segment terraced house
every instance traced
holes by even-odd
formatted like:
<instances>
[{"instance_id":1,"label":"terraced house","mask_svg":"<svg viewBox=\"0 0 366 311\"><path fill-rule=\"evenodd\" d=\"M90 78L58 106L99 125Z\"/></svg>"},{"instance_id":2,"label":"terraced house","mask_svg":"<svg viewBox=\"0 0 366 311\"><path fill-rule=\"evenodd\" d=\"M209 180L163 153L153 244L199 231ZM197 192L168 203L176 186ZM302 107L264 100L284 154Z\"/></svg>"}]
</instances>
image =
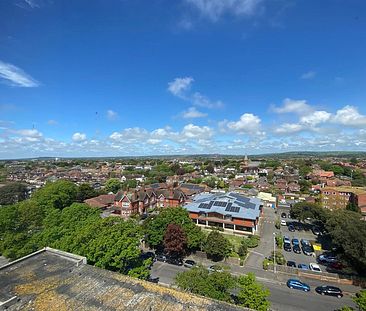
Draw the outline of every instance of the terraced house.
<instances>
[{"instance_id":1,"label":"terraced house","mask_svg":"<svg viewBox=\"0 0 366 311\"><path fill-rule=\"evenodd\" d=\"M193 222L200 226L210 226L222 228L225 231L242 234L257 234L259 218L262 215L263 209L262 201L257 198L251 198L232 192L223 194L200 194L196 196L193 202L184 206L184 208L188 210L189 215Z\"/></svg>"}]
</instances>

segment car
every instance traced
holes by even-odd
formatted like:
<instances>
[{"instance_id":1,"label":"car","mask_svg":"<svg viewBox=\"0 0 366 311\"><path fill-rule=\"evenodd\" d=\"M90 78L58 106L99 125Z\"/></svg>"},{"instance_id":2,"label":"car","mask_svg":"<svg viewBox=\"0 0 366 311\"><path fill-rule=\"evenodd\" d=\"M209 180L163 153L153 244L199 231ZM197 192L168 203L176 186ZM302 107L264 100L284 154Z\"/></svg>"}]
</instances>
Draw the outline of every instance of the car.
<instances>
[{"instance_id":1,"label":"car","mask_svg":"<svg viewBox=\"0 0 366 311\"><path fill-rule=\"evenodd\" d=\"M154 261L155 255L154 253L149 251L150 252L142 253L140 256L142 260L145 260L151 258L152 258L153 262Z\"/></svg>"},{"instance_id":2,"label":"car","mask_svg":"<svg viewBox=\"0 0 366 311\"><path fill-rule=\"evenodd\" d=\"M286 213L282 212L284 213L281 213L281 218L287 218L287 217Z\"/></svg>"},{"instance_id":3,"label":"car","mask_svg":"<svg viewBox=\"0 0 366 311\"><path fill-rule=\"evenodd\" d=\"M305 264L298 264L298 268L302 270L309 270L308 266Z\"/></svg>"},{"instance_id":4,"label":"car","mask_svg":"<svg viewBox=\"0 0 366 311\"><path fill-rule=\"evenodd\" d=\"M291 240L293 246L295 246L295 245L299 246L299 240L297 238L293 238L292 241Z\"/></svg>"},{"instance_id":5,"label":"car","mask_svg":"<svg viewBox=\"0 0 366 311\"><path fill-rule=\"evenodd\" d=\"M183 265L183 261L179 258L172 257L168 257L166 262L173 265L181 266Z\"/></svg>"},{"instance_id":6,"label":"car","mask_svg":"<svg viewBox=\"0 0 366 311\"><path fill-rule=\"evenodd\" d=\"M303 247L306 246L311 246L311 244L308 240L304 239L301 239L301 244Z\"/></svg>"},{"instance_id":7,"label":"car","mask_svg":"<svg viewBox=\"0 0 366 311\"><path fill-rule=\"evenodd\" d=\"M308 256L312 256L314 252L313 248L311 247L313 246L306 246L308 245L302 247L302 249L303 253Z\"/></svg>"},{"instance_id":8,"label":"car","mask_svg":"<svg viewBox=\"0 0 366 311\"><path fill-rule=\"evenodd\" d=\"M343 296L342 290L340 288L332 286L324 285L322 286L320 286L316 287L315 291L319 294L324 295L334 296L340 298L344 297Z\"/></svg>"},{"instance_id":9,"label":"car","mask_svg":"<svg viewBox=\"0 0 366 311\"><path fill-rule=\"evenodd\" d=\"M287 226L287 225L286 221L282 219L281 222L282 227L283 226Z\"/></svg>"},{"instance_id":10,"label":"car","mask_svg":"<svg viewBox=\"0 0 366 311\"><path fill-rule=\"evenodd\" d=\"M324 254L320 254L317 258L317 261L320 263L325 264L329 264L335 262L339 261L338 260L336 256L330 253L322 253Z\"/></svg>"},{"instance_id":11,"label":"car","mask_svg":"<svg viewBox=\"0 0 366 311\"><path fill-rule=\"evenodd\" d=\"M303 230L303 225L301 223L297 222L293 224L295 225L294 226L296 230L301 231Z\"/></svg>"},{"instance_id":12,"label":"car","mask_svg":"<svg viewBox=\"0 0 366 311\"><path fill-rule=\"evenodd\" d=\"M221 266L217 265L213 265L209 267L208 266L208 270L211 272L223 272L223 270Z\"/></svg>"},{"instance_id":13,"label":"car","mask_svg":"<svg viewBox=\"0 0 366 311\"><path fill-rule=\"evenodd\" d=\"M292 261L287 261L287 266L290 267L296 268L297 266L296 267L296 262Z\"/></svg>"},{"instance_id":14,"label":"car","mask_svg":"<svg viewBox=\"0 0 366 311\"><path fill-rule=\"evenodd\" d=\"M192 268L192 267L196 266L196 262L192 260L185 260L184 265L184 266L188 268Z\"/></svg>"},{"instance_id":15,"label":"car","mask_svg":"<svg viewBox=\"0 0 366 311\"><path fill-rule=\"evenodd\" d=\"M288 252L291 252L292 248L291 249L291 244L289 243L284 243L284 250Z\"/></svg>"},{"instance_id":16,"label":"car","mask_svg":"<svg viewBox=\"0 0 366 311\"><path fill-rule=\"evenodd\" d=\"M310 286L305 283L301 282L300 280L294 279L289 279L287 282L287 286L292 289L296 289L306 291L304 292L309 292L310 290Z\"/></svg>"},{"instance_id":17,"label":"car","mask_svg":"<svg viewBox=\"0 0 366 311\"><path fill-rule=\"evenodd\" d=\"M291 232L295 232L295 227L291 224L289 225L288 226L288 230Z\"/></svg>"},{"instance_id":18,"label":"car","mask_svg":"<svg viewBox=\"0 0 366 311\"><path fill-rule=\"evenodd\" d=\"M289 243L290 245L291 241L290 243L290 238L288 236L284 236L283 238L283 242L285 243Z\"/></svg>"},{"instance_id":19,"label":"car","mask_svg":"<svg viewBox=\"0 0 366 311\"><path fill-rule=\"evenodd\" d=\"M320 273L322 272L320 266L318 264L314 263L310 263L309 266L310 270L316 272L320 272Z\"/></svg>"},{"instance_id":20,"label":"car","mask_svg":"<svg viewBox=\"0 0 366 311\"><path fill-rule=\"evenodd\" d=\"M165 262L167 261L167 257L166 256L161 254L157 254L155 258L156 260L161 262Z\"/></svg>"},{"instance_id":21,"label":"car","mask_svg":"<svg viewBox=\"0 0 366 311\"><path fill-rule=\"evenodd\" d=\"M313 226L312 229L311 229L314 235L320 236L322 233L319 227L315 226Z\"/></svg>"},{"instance_id":22,"label":"car","mask_svg":"<svg viewBox=\"0 0 366 311\"><path fill-rule=\"evenodd\" d=\"M345 268L346 268L346 264L345 266L343 263L336 261L337 262L332 262L328 264L328 267L331 271L332 269L335 270L341 270Z\"/></svg>"},{"instance_id":23,"label":"car","mask_svg":"<svg viewBox=\"0 0 366 311\"><path fill-rule=\"evenodd\" d=\"M301 254L301 249L299 245L294 245L293 248L293 252L299 254Z\"/></svg>"},{"instance_id":24,"label":"car","mask_svg":"<svg viewBox=\"0 0 366 311\"><path fill-rule=\"evenodd\" d=\"M159 281L159 277L156 277L154 278L150 276L147 280L148 281L152 283L158 283Z\"/></svg>"}]
</instances>

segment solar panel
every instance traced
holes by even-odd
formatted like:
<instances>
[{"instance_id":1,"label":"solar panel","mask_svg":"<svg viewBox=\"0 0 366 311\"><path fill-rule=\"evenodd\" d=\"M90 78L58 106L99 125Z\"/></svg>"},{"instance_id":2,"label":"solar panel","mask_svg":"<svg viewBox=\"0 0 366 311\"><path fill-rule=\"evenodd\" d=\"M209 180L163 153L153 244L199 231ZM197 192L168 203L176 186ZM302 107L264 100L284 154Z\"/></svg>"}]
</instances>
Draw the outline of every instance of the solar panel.
<instances>
[{"instance_id":1,"label":"solar panel","mask_svg":"<svg viewBox=\"0 0 366 311\"><path fill-rule=\"evenodd\" d=\"M219 201L215 201L214 204L214 206L225 207L226 207L227 203L228 202Z\"/></svg>"},{"instance_id":2,"label":"solar panel","mask_svg":"<svg viewBox=\"0 0 366 311\"><path fill-rule=\"evenodd\" d=\"M225 210L225 211L237 213L240 211L240 207L238 206L232 206L232 205L230 202L228 206Z\"/></svg>"},{"instance_id":3,"label":"solar panel","mask_svg":"<svg viewBox=\"0 0 366 311\"><path fill-rule=\"evenodd\" d=\"M230 211L232 204L233 203L228 203L227 207L226 207L225 211Z\"/></svg>"},{"instance_id":4,"label":"solar panel","mask_svg":"<svg viewBox=\"0 0 366 311\"><path fill-rule=\"evenodd\" d=\"M198 208L205 209L210 209L211 207L209 204L205 203L200 203L198 207Z\"/></svg>"}]
</instances>

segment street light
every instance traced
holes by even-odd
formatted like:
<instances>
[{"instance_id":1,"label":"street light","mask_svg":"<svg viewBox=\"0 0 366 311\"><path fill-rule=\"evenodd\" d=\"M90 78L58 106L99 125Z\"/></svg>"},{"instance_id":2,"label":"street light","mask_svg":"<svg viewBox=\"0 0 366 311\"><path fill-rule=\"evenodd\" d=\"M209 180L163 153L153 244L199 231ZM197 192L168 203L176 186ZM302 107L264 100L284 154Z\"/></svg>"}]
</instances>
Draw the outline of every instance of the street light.
<instances>
[{"instance_id":1,"label":"street light","mask_svg":"<svg viewBox=\"0 0 366 311\"><path fill-rule=\"evenodd\" d=\"M274 252L273 256L274 262L273 261L274 269L274 273L276 273L276 253L275 255L276 247L276 234L277 233L273 232L273 239L274 243L273 246Z\"/></svg>"}]
</instances>

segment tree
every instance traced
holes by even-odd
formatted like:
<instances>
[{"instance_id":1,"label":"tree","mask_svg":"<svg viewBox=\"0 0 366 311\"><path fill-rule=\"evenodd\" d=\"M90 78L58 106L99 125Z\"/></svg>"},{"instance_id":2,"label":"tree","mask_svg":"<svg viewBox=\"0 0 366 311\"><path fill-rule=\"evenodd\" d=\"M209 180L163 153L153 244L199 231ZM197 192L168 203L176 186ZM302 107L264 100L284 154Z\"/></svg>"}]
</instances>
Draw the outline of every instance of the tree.
<instances>
[{"instance_id":1,"label":"tree","mask_svg":"<svg viewBox=\"0 0 366 311\"><path fill-rule=\"evenodd\" d=\"M144 222L143 229L144 229L146 242L151 246L155 248L158 248L163 246L164 235L167 227L170 224L176 224L182 227L187 239L187 248L191 250L201 248L204 235L199 227L194 224L189 217L187 210L181 207L175 208L168 208L161 211L159 215L150 217Z\"/></svg>"},{"instance_id":2,"label":"tree","mask_svg":"<svg viewBox=\"0 0 366 311\"><path fill-rule=\"evenodd\" d=\"M353 202L349 202L346 207L346 210L355 212L360 213L361 213L361 211L357 204L356 204Z\"/></svg>"},{"instance_id":3,"label":"tree","mask_svg":"<svg viewBox=\"0 0 366 311\"><path fill-rule=\"evenodd\" d=\"M114 193L118 192L121 188L121 182L116 178L111 178L109 179L108 179L105 185L105 188L107 192L110 192Z\"/></svg>"},{"instance_id":4,"label":"tree","mask_svg":"<svg viewBox=\"0 0 366 311\"><path fill-rule=\"evenodd\" d=\"M366 290L361 290L360 292L356 294L356 296L351 299L356 303L356 304L359 310L361 311L365 311L366 309Z\"/></svg>"},{"instance_id":5,"label":"tree","mask_svg":"<svg viewBox=\"0 0 366 311\"><path fill-rule=\"evenodd\" d=\"M76 201L79 202L84 202L84 200L94 197L98 195L97 191L92 187L88 184L84 183L77 188Z\"/></svg>"},{"instance_id":6,"label":"tree","mask_svg":"<svg viewBox=\"0 0 366 311\"><path fill-rule=\"evenodd\" d=\"M235 284L235 278L231 276L229 272L214 272L210 273L207 269L201 266L191 268L190 270L178 274L176 278L176 283L178 287L182 289L190 292L196 294L219 300L228 302L232 302L230 290L234 288Z\"/></svg>"},{"instance_id":7,"label":"tree","mask_svg":"<svg viewBox=\"0 0 366 311\"><path fill-rule=\"evenodd\" d=\"M205 250L207 254L208 257L213 259L214 260L218 261L229 256L231 250L231 246L229 241L221 234L216 230L212 230L214 231L211 231L207 238L205 246Z\"/></svg>"},{"instance_id":8,"label":"tree","mask_svg":"<svg viewBox=\"0 0 366 311\"><path fill-rule=\"evenodd\" d=\"M69 181L64 180L60 180L53 183L48 183L42 188L35 192L32 197L32 200L35 200L37 204L44 208L55 208L62 209L66 207L71 205L76 200L77 190L77 186L73 183Z\"/></svg>"},{"instance_id":9,"label":"tree","mask_svg":"<svg viewBox=\"0 0 366 311\"><path fill-rule=\"evenodd\" d=\"M296 219L300 221L304 221L305 219L310 218L325 222L328 217L329 212L325 209L315 203L305 202L300 202L295 204L294 204L290 211L291 218Z\"/></svg>"},{"instance_id":10,"label":"tree","mask_svg":"<svg viewBox=\"0 0 366 311\"><path fill-rule=\"evenodd\" d=\"M207 172L209 172L211 174L215 173L214 172L214 166L212 164L208 164L206 167Z\"/></svg>"},{"instance_id":11,"label":"tree","mask_svg":"<svg viewBox=\"0 0 366 311\"><path fill-rule=\"evenodd\" d=\"M187 240L186 236L181 226L176 224L169 224L166 229L164 236L164 248L169 254L173 256L180 257L184 254L186 248Z\"/></svg>"},{"instance_id":12,"label":"tree","mask_svg":"<svg viewBox=\"0 0 366 311\"><path fill-rule=\"evenodd\" d=\"M21 183L16 182L14 183L10 183L0 187L0 206L3 205L9 205L17 203L17 202L25 200L27 197L28 189L27 191L27 186Z\"/></svg>"},{"instance_id":13,"label":"tree","mask_svg":"<svg viewBox=\"0 0 366 311\"><path fill-rule=\"evenodd\" d=\"M253 273L249 273L245 276L239 276L237 283L238 287L240 290L237 296L238 303L242 306L248 308L260 311L267 311L270 307L270 303L267 299L270 294L269 290L265 288L259 283L257 282Z\"/></svg>"},{"instance_id":14,"label":"tree","mask_svg":"<svg viewBox=\"0 0 366 311\"><path fill-rule=\"evenodd\" d=\"M241 259L243 259L247 256L248 252L248 248L247 244L242 242L239 247L238 250L238 254Z\"/></svg>"}]
</instances>

